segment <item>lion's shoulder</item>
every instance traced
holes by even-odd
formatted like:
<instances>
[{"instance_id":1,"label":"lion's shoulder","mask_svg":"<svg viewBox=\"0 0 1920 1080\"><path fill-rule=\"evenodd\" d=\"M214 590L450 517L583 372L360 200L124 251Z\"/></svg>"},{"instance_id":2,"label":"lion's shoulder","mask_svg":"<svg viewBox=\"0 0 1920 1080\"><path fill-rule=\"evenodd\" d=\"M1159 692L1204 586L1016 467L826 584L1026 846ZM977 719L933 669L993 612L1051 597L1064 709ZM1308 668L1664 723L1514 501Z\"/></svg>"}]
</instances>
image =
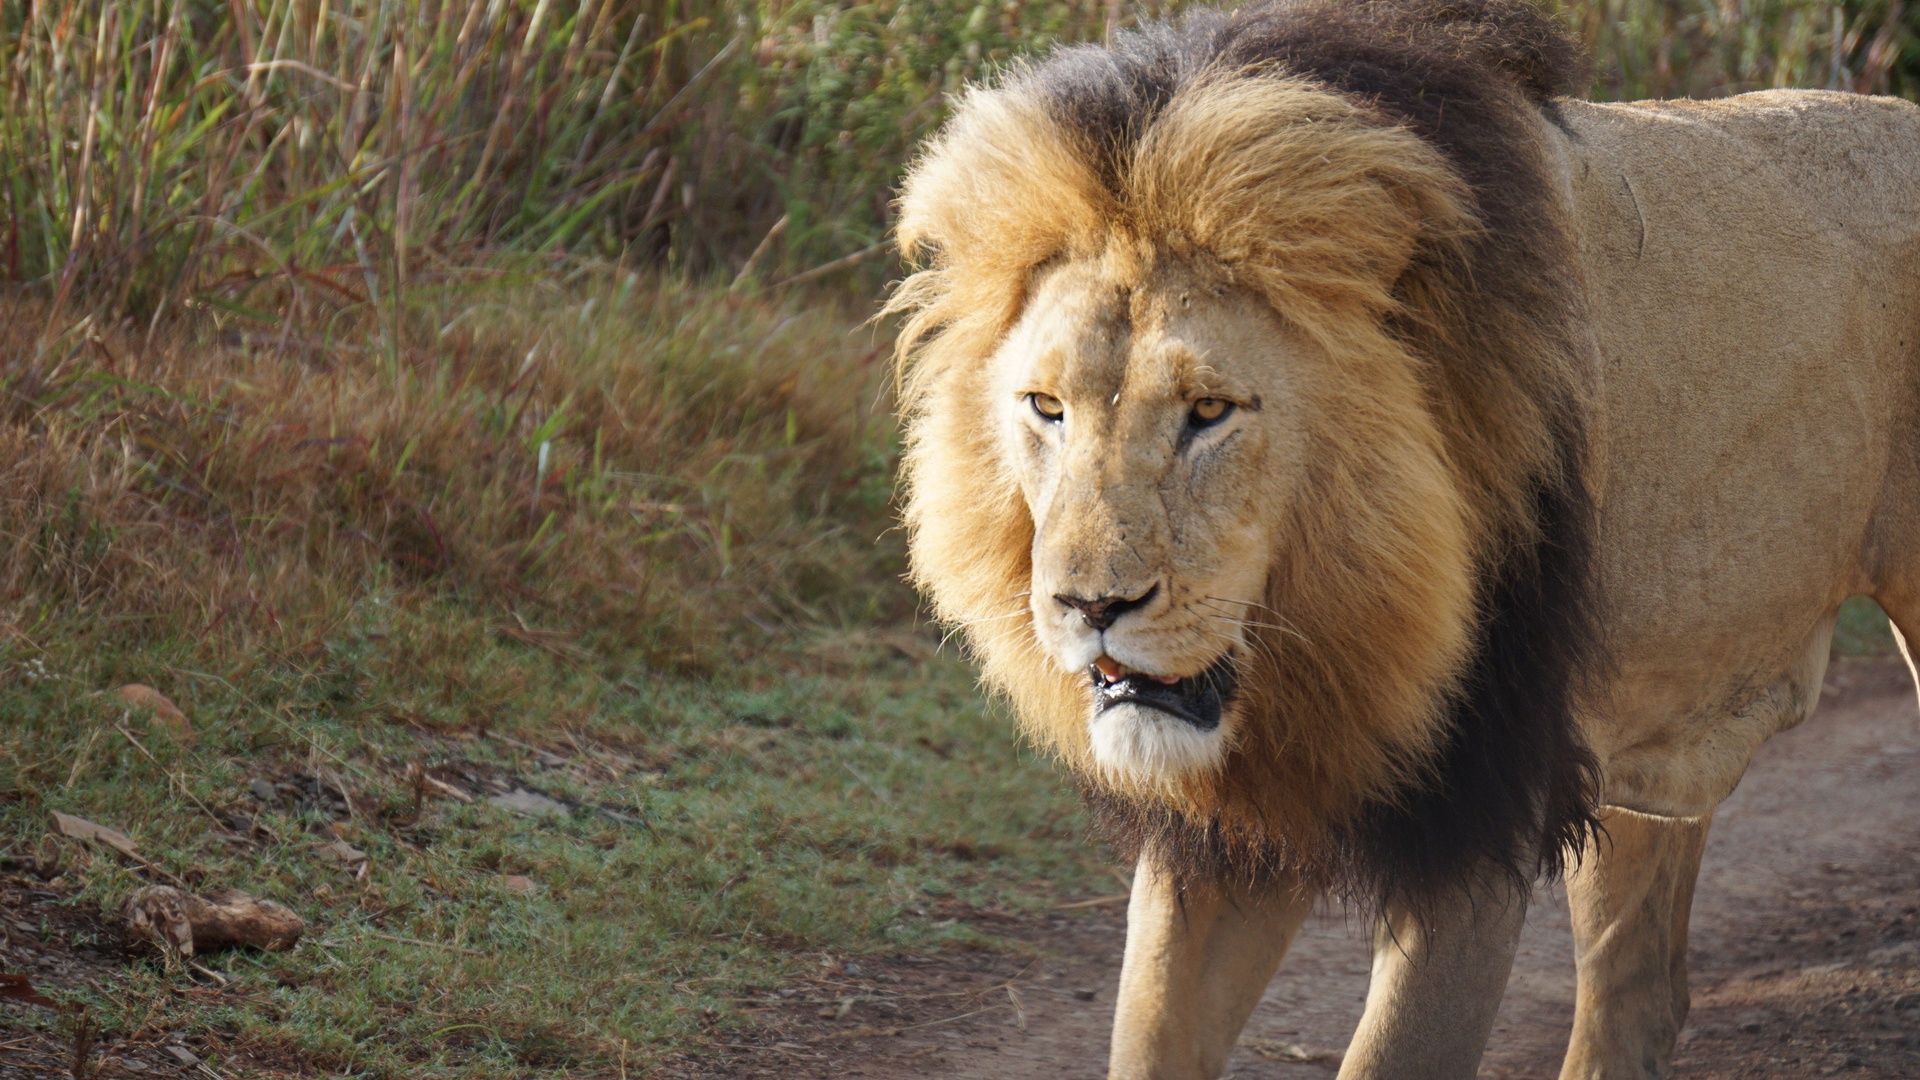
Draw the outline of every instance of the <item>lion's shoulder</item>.
<instances>
[{"instance_id":1,"label":"lion's shoulder","mask_svg":"<svg viewBox=\"0 0 1920 1080\"><path fill-rule=\"evenodd\" d=\"M1651 214L1705 237L1731 216L1758 218L1783 229L1790 220L1803 232L1878 249L1920 229L1913 207L1920 204L1920 106L1901 99L1812 90L1768 90L1719 99L1609 103L1564 102L1555 112L1583 164L1588 183L1597 175L1602 185L1620 186L1615 174L1630 176L1638 219Z\"/></svg>"}]
</instances>

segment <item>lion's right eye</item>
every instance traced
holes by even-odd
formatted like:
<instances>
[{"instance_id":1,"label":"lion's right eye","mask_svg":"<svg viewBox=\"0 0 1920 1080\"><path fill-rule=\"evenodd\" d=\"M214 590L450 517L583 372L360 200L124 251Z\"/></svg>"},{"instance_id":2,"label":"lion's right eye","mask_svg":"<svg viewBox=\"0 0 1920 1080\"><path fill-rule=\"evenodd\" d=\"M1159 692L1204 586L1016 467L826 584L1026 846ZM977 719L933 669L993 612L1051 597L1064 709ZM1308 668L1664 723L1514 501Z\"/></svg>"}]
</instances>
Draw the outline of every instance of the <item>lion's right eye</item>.
<instances>
[{"instance_id":1,"label":"lion's right eye","mask_svg":"<svg viewBox=\"0 0 1920 1080\"><path fill-rule=\"evenodd\" d=\"M1218 398L1201 398L1194 402L1191 408L1189 423L1196 428L1212 426L1226 417L1235 408L1231 402Z\"/></svg>"},{"instance_id":2,"label":"lion's right eye","mask_svg":"<svg viewBox=\"0 0 1920 1080\"><path fill-rule=\"evenodd\" d=\"M1034 411L1044 419L1055 422L1060 421L1064 415L1064 403L1057 398L1043 393L1029 393L1027 397Z\"/></svg>"}]
</instances>

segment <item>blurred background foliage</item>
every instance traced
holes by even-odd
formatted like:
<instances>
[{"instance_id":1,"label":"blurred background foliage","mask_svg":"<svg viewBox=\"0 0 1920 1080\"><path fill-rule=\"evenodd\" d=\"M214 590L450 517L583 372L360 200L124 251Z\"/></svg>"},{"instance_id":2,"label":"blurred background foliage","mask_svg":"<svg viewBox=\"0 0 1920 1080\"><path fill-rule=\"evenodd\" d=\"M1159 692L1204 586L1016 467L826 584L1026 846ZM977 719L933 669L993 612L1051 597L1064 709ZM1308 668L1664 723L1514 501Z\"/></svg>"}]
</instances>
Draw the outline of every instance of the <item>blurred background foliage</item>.
<instances>
[{"instance_id":1,"label":"blurred background foliage","mask_svg":"<svg viewBox=\"0 0 1920 1080\"><path fill-rule=\"evenodd\" d=\"M747 284L837 277L870 289L892 266L883 251L893 186L918 140L938 125L952 92L1051 42L1088 40L1182 6L1075 0L294 0L33 0L0 6L0 57L7 79L1 111L0 277L44 289L50 329L85 314L146 322L197 303L303 324L411 287L511 255L664 267ZM1891 0L1579 0L1558 5L1598 58L1594 97L1713 96L1781 85L1912 95L1920 91L1920 4Z\"/></svg>"}]
</instances>

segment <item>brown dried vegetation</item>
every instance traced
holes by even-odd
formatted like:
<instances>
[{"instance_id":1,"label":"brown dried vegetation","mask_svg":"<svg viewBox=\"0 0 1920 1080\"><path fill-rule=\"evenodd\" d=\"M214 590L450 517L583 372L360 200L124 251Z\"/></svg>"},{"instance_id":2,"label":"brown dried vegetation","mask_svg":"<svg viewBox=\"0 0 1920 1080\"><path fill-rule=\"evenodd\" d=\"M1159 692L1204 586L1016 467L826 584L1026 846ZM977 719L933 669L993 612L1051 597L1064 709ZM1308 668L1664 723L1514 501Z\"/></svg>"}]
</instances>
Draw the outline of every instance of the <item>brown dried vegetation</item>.
<instances>
[{"instance_id":1,"label":"brown dried vegetation","mask_svg":"<svg viewBox=\"0 0 1920 1080\"><path fill-rule=\"evenodd\" d=\"M87 331L37 343L40 309L16 302L0 331L6 393L0 414L0 605L24 633L45 617L123 624L138 635L292 652L315 644L366 606L431 597L493 610L501 633L582 663L596 640L642 651L652 662L682 668L706 666L728 630L872 612L848 609L885 602L862 584L875 579L873 536L883 531L891 425L878 390L881 349L847 336L845 316L630 279L560 297L538 288L465 290L461 305L410 311L419 342L387 360L368 335L310 354L208 325L144 348L138 335ZM872 530L854 536L846 522L865 520Z\"/></svg>"}]
</instances>

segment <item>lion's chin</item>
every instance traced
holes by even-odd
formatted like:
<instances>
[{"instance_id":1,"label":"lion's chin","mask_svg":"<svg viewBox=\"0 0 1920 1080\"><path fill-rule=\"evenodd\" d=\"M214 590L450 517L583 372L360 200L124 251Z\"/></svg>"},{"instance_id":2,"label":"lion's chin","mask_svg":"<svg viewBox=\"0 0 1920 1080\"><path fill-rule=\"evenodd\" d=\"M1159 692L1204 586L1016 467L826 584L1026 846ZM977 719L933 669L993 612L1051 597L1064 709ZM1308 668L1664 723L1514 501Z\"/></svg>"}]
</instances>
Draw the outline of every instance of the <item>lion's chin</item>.
<instances>
[{"instance_id":1,"label":"lion's chin","mask_svg":"<svg viewBox=\"0 0 1920 1080\"><path fill-rule=\"evenodd\" d=\"M1216 771L1225 759L1228 744L1226 723L1204 728L1154 707L1125 702L1104 708L1092 716L1088 725L1093 759L1110 782L1122 787L1167 788L1195 775Z\"/></svg>"}]
</instances>

